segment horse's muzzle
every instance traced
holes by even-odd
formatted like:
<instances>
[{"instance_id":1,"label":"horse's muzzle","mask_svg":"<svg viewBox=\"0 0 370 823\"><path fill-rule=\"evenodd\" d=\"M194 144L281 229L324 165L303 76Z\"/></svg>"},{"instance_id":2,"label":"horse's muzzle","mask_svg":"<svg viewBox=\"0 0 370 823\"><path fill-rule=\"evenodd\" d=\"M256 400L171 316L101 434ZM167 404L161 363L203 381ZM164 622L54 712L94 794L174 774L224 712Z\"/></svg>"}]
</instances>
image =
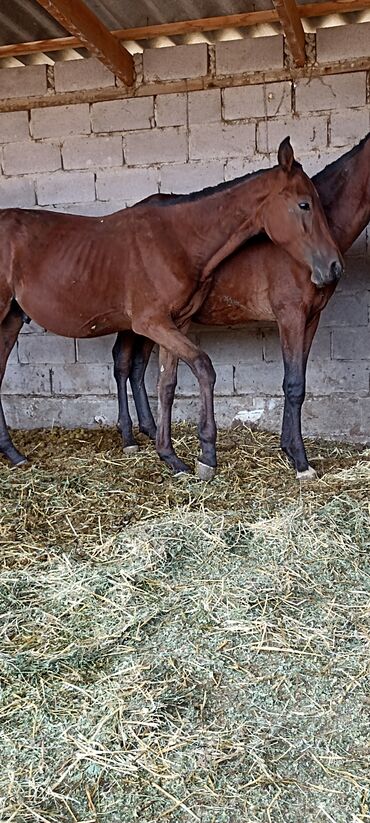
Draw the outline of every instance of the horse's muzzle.
<instances>
[{"instance_id":1,"label":"horse's muzzle","mask_svg":"<svg viewBox=\"0 0 370 823\"><path fill-rule=\"evenodd\" d=\"M324 261L321 259L314 260L311 278L313 283L319 288L322 288L328 285L338 282L344 271L344 267L342 259L338 257L330 263L328 267L324 265Z\"/></svg>"}]
</instances>

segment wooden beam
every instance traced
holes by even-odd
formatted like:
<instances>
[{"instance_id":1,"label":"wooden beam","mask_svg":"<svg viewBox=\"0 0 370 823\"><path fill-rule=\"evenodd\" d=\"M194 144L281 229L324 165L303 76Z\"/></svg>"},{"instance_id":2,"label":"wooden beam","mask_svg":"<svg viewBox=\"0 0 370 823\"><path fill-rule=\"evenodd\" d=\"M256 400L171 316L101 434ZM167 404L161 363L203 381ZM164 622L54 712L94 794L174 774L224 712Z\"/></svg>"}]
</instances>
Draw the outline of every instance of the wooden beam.
<instances>
[{"instance_id":1,"label":"wooden beam","mask_svg":"<svg viewBox=\"0 0 370 823\"><path fill-rule=\"evenodd\" d=\"M305 37L301 19L295 0L272 0L278 15L288 45L295 64L300 67L304 66L306 60L305 45Z\"/></svg>"},{"instance_id":2,"label":"wooden beam","mask_svg":"<svg viewBox=\"0 0 370 823\"><path fill-rule=\"evenodd\" d=\"M262 24L279 22L278 13L274 8L260 11L193 20L182 21L174 23L162 24L126 29L120 29L110 32L115 39L124 41L133 40L148 40L160 36L177 36L197 32L215 31L225 28L242 28ZM66 48L78 48L85 45L91 50L87 44L83 42L81 36L48 39L0 46L0 58L38 52L50 52L62 50ZM326 0L325 2L315 3L305 3L296 7L301 18L323 17L330 14L343 14L370 9L370 0Z\"/></svg>"},{"instance_id":3,"label":"wooden beam","mask_svg":"<svg viewBox=\"0 0 370 823\"><path fill-rule=\"evenodd\" d=\"M134 65L132 56L117 40L94 13L88 8L82 0L36 0L40 5L66 29L72 33L77 40L78 45L83 45L128 86L133 85L134 75Z\"/></svg>"}]
</instances>

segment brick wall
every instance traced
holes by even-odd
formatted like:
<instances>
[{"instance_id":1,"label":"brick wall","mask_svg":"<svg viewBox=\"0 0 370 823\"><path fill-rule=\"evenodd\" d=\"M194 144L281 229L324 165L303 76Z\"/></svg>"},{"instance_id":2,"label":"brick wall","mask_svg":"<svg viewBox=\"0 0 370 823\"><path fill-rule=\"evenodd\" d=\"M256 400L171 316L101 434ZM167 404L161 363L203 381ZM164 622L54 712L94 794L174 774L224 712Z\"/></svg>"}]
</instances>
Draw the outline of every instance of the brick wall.
<instances>
[{"instance_id":1,"label":"brick wall","mask_svg":"<svg viewBox=\"0 0 370 823\"><path fill-rule=\"evenodd\" d=\"M41 66L0 70L0 208L15 206L53 209L77 214L102 215L132 204L156 191L189 192L275 163L278 142L289 133L298 157L310 175L338 157L369 131L368 66L352 62L368 56L369 24L351 27L351 36L343 37L343 30L322 29L313 44L311 35L312 68L310 75L291 71L282 37L221 43L210 49L205 44L147 51L135 60L138 78L135 98L124 97L121 84L95 59L55 64L54 70ZM370 436L370 321L370 239L366 230L347 255L347 274L322 316L308 368L308 393L304 414L304 432L363 440ZM55 337L32 325L24 328L9 361L3 388L7 418L12 426L91 425L116 421L116 396L111 364L112 338L76 341ZM228 424L235 418L275 428L280 426L282 402L282 362L275 327L251 325L241 330L194 329L193 335L211 356L217 370L216 409L219 424ZM175 414L179 418L197 417L197 390L190 371L181 364ZM153 355L148 372L148 386L154 399L156 379L156 359ZM349 61L347 67L335 62L339 57Z\"/></svg>"}]
</instances>

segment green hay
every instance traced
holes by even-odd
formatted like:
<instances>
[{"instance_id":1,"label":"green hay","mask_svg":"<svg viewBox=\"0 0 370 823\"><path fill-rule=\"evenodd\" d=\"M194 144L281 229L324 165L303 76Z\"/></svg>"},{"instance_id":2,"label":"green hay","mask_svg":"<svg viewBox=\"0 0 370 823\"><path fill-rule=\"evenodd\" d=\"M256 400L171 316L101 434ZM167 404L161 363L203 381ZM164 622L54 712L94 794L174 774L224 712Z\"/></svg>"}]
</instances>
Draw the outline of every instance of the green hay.
<instances>
[{"instance_id":1,"label":"green hay","mask_svg":"<svg viewBox=\"0 0 370 823\"><path fill-rule=\"evenodd\" d=\"M152 823L237 823L334 821L338 823L369 821L369 534L369 451L312 442L309 453L322 479L301 487L280 455L276 436L244 430L219 433L220 470L213 484L201 484L192 478L173 479L147 443L135 458L122 457L118 440L112 432L19 433L16 443L33 455L29 470L13 471L2 465L0 476L0 538L3 559L0 586L1 631L0 636L1 731L0 820L5 822ZM189 462L189 448L196 452L194 430L181 426L175 429L177 448Z\"/></svg>"}]
</instances>

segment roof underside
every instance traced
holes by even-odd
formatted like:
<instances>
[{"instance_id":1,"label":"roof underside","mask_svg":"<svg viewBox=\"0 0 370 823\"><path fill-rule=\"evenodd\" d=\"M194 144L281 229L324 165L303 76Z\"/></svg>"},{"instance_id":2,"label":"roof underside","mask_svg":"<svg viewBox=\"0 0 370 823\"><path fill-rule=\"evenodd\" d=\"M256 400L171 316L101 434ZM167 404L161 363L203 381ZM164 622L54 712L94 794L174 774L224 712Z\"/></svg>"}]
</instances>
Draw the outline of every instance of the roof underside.
<instances>
[{"instance_id":1,"label":"roof underside","mask_svg":"<svg viewBox=\"0 0 370 823\"><path fill-rule=\"evenodd\" d=\"M370 21L370 0L338 0L334 2L319 0L208 0L184 0L180 3L171 0L87 0L0 0L0 68L81 58L94 54L125 80L133 71L127 68L117 69L123 57L118 43L126 54L125 62L133 61L129 55L150 48L200 42L212 42L270 35L284 31L297 66L305 63L304 32L313 32L319 27ZM96 50L96 37L100 24L104 26L103 39ZM218 18L217 26L191 24L208 22L204 18ZM170 32L150 28L163 26L174 23L176 28ZM243 21L232 19L236 15L244 15ZM107 61L105 55L108 50L110 55ZM84 36L87 24L88 36ZM71 33L78 36L71 39ZM64 44L62 38L69 38ZM115 43L110 32L114 33Z\"/></svg>"}]
</instances>

